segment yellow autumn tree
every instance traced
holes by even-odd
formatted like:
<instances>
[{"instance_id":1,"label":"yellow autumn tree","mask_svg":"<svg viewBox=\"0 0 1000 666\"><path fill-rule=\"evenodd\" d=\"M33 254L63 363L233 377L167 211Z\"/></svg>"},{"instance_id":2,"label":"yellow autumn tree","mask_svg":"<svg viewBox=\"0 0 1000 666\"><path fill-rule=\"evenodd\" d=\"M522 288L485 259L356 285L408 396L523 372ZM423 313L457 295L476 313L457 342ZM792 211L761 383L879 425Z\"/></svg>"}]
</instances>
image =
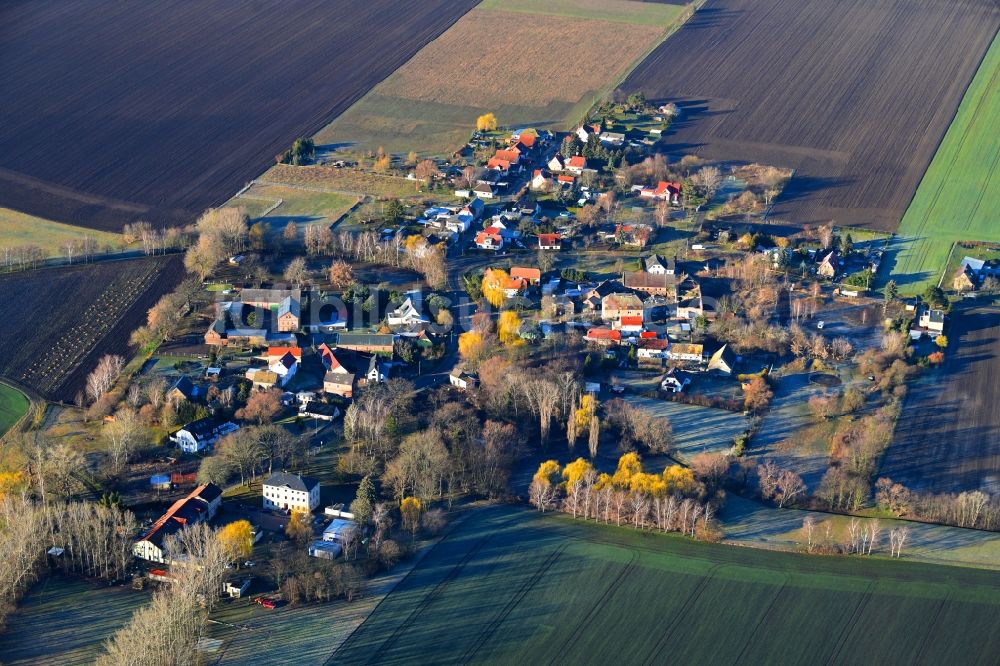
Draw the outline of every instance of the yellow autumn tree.
<instances>
[{"instance_id":1,"label":"yellow autumn tree","mask_svg":"<svg viewBox=\"0 0 1000 666\"><path fill-rule=\"evenodd\" d=\"M610 474L604 473L600 473L594 485L594 490L598 490L598 491L613 485L613 478Z\"/></svg>"},{"instance_id":2,"label":"yellow autumn tree","mask_svg":"<svg viewBox=\"0 0 1000 666\"><path fill-rule=\"evenodd\" d=\"M498 128L497 118L493 112L489 112L482 115L478 116L476 123L476 127L478 131L494 131Z\"/></svg>"},{"instance_id":3,"label":"yellow autumn tree","mask_svg":"<svg viewBox=\"0 0 1000 666\"><path fill-rule=\"evenodd\" d=\"M484 297L493 307L497 308L501 307L506 299L505 288L510 279L508 273L501 269L490 269L485 272L482 283L482 292Z\"/></svg>"},{"instance_id":4,"label":"yellow autumn tree","mask_svg":"<svg viewBox=\"0 0 1000 666\"><path fill-rule=\"evenodd\" d=\"M505 311L500 314L498 325L498 335L501 342L505 344L514 344L522 342L519 332L522 321L515 311Z\"/></svg>"},{"instance_id":5,"label":"yellow autumn tree","mask_svg":"<svg viewBox=\"0 0 1000 666\"><path fill-rule=\"evenodd\" d=\"M581 457L567 464L563 470L562 475L565 480L567 488L572 487L576 481L581 480L585 477L587 473L594 470L590 462Z\"/></svg>"},{"instance_id":6,"label":"yellow autumn tree","mask_svg":"<svg viewBox=\"0 0 1000 666\"><path fill-rule=\"evenodd\" d=\"M667 493L667 483L661 475L649 473L639 473L632 476L630 480L630 489L635 492L639 492L654 497L664 497Z\"/></svg>"},{"instance_id":7,"label":"yellow autumn tree","mask_svg":"<svg viewBox=\"0 0 1000 666\"><path fill-rule=\"evenodd\" d=\"M665 468L662 476L666 484L666 493L672 495L676 493L685 494L689 494L696 489L696 481L692 470L675 464Z\"/></svg>"},{"instance_id":8,"label":"yellow autumn tree","mask_svg":"<svg viewBox=\"0 0 1000 666\"><path fill-rule=\"evenodd\" d=\"M414 497L405 497L400 504L400 512L404 529L408 529L414 537L418 527L423 506L420 500Z\"/></svg>"},{"instance_id":9,"label":"yellow autumn tree","mask_svg":"<svg viewBox=\"0 0 1000 666\"><path fill-rule=\"evenodd\" d=\"M588 393L581 396L579 408L575 410L575 415L577 430L581 434L588 431L591 418L596 411L597 405L597 401L593 394Z\"/></svg>"},{"instance_id":10,"label":"yellow autumn tree","mask_svg":"<svg viewBox=\"0 0 1000 666\"><path fill-rule=\"evenodd\" d=\"M231 560L238 561L248 557L252 554L253 541L252 526L247 520L238 520L225 526L218 532L218 538L223 547Z\"/></svg>"},{"instance_id":11,"label":"yellow autumn tree","mask_svg":"<svg viewBox=\"0 0 1000 666\"><path fill-rule=\"evenodd\" d=\"M468 331L460 335L458 341L459 353L463 360L476 362L482 355L485 348L485 344L482 334L475 331Z\"/></svg>"},{"instance_id":12,"label":"yellow autumn tree","mask_svg":"<svg viewBox=\"0 0 1000 666\"><path fill-rule=\"evenodd\" d=\"M612 478L613 484L617 487L624 489L630 488L632 477L642 472L641 458L637 452L629 452L622 455L618 462L617 468Z\"/></svg>"},{"instance_id":13,"label":"yellow autumn tree","mask_svg":"<svg viewBox=\"0 0 1000 666\"><path fill-rule=\"evenodd\" d=\"M304 546L313 536L310 513L299 510L294 510L291 514L285 530L287 536L301 546Z\"/></svg>"},{"instance_id":14,"label":"yellow autumn tree","mask_svg":"<svg viewBox=\"0 0 1000 666\"><path fill-rule=\"evenodd\" d=\"M541 463L532 479L547 485L552 485L560 475L560 464L555 460L547 460Z\"/></svg>"},{"instance_id":15,"label":"yellow autumn tree","mask_svg":"<svg viewBox=\"0 0 1000 666\"><path fill-rule=\"evenodd\" d=\"M8 496L19 494L28 488L28 479L24 472L19 470L14 472L0 472L0 500Z\"/></svg>"}]
</instances>

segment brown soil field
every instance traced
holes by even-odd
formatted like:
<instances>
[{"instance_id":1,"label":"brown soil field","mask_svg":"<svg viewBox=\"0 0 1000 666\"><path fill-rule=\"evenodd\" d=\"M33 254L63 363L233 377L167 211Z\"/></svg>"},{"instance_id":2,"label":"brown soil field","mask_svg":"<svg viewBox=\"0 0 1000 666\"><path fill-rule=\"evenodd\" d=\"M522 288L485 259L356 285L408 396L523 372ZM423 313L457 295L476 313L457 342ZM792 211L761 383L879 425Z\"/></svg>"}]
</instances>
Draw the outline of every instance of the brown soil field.
<instances>
[{"instance_id":1,"label":"brown soil field","mask_svg":"<svg viewBox=\"0 0 1000 666\"><path fill-rule=\"evenodd\" d=\"M145 323L147 311L161 295L175 288L184 274L181 254L122 261L111 261L53 269L44 269L0 276L0 306L8 315L0 320L0 375L28 388L49 399L70 402L84 385L86 377L103 354L120 354L128 357L128 337L134 329Z\"/></svg>"},{"instance_id":2,"label":"brown soil field","mask_svg":"<svg viewBox=\"0 0 1000 666\"><path fill-rule=\"evenodd\" d=\"M942 368L930 370L911 386L891 444L883 460L879 473L914 489L937 492L956 492L964 490L981 490L995 494L1000 492L1000 306L980 305L957 309L950 317L950 328L945 330L950 343Z\"/></svg>"},{"instance_id":3,"label":"brown soil field","mask_svg":"<svg viewBox=\"0 0 1000 666\"><path fill-rule=\"evenodd\" d=\"M492 109L515 99L519 105L544 106L553 101L578 102L584 92L601 89L663 34L663 28L655 25L624 25L599 20L599 11L594 12L594 20L567 20L561 17L540 15L520 16L505 12L480 9L469 13L390 77L380 89L380 94L419 101L463 105L472 101L482 109ZM482 56L470 67L462 56L478 40L483 40Z\"/></svg>"},{"instance_id":4,"label":"brown soil field","mask_svg":"<svg viewBox=\"0 0 1000 666\"><path fill-rule=\"evenodd\" d=\"M755 161L794 168L797 174L777 202L772 217L797 223L821 223L827 220L894 231L956 110L961 98L1000 25L1000 6L993 0L709 0L696 15L634 70L623 86L626 91L642 90L648 97L678 102L686 114L667 138L671 154L695 153L713 159Z\"/></svg>"},{"instance_id":5,"label":"brown soil field","mask_svg":"<svg viewBox=\"0 0 1000 666\"><path fill-rule=\"evenodd\" d=\"M265 0L249 3L232 0L168 0L132 3L103 0L43 0L0 3L0 85L5 99L0 108L0 205L47 218L105 230L118 230L123 223L142 217L158 225L188 223L207 206L221 204L300 136L315 133L475 5L477 0L423 0L414 3L389 0Z\"/></svg>"}]
</instances>

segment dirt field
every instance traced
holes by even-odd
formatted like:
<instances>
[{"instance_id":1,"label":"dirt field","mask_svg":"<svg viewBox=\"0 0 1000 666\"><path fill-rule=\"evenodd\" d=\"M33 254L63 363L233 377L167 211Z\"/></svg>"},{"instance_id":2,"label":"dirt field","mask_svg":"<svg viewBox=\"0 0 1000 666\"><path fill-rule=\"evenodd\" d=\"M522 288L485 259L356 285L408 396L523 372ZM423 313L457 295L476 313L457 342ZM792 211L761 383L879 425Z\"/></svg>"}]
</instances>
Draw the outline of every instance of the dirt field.
<instances>
[{"instance_id":1,"label":"dirt field","mask_svg":"<svg viewBox=\"0 0 1000 666\"><path fill-rule=\"evenodd\" d=\"M489 9L478 8L469 13L315 137L318 144L373 149L380 145L390 152L405 154L411 150L424 154L452 152L466 141L479 114L493 110L501 124L562 129L580 119L594 100L661 39L666 29L683 10L681 6L614 1L603 7L577 6L587 16L566 13L573 3L550 0L534 3L489 3Z\"/></svg>"},{"instance_id":2,"label":"dirt field","mask_svg":"<svg viewBox=\"0 0 1000 666\"><path fill-rule=\"evenodd\" d=\"M11 274L0 277L0 305L5 312L17 314L0 319L0 374L13 381L30 387L49 399L72 401L100 356L107 353L126 354L130 332L145 322L147 311L162 294L176 286L184 273L180 255L109 262Z\"/></svg>"},{"instance_id":3,"label":"dirt field","mask_svg":"<svg viewBox=\"0 0 1000 666\"><path fill-rule=\"evenodd\" d=\"M696 153L710 158L754 161L796 168L797 174L777 203L773 218L804 223L834 221L894 231L1000 24L1000 9L994 0L726 0L709 0L698 13L633 71L623 86L627 90L642 90L651 98L665 98L680 103L686 115L667 139L675 154Z\"/></svg>"},{"instance_id":4,"label":"dirt field","mask_svg":"<svg viewBox=\"0 0 1000 666\"><path fill-rule=\"evenodd\" d=\"M892 442L885 456L879 474L914 489L939 492L977 489L993 493L1000 492L1000 345L1000 305L966 307L951 316L950 328L945 330L950 342L943 368L931 371L911 386Z\"/></svg>"},{"instance_id":5,"label":"dirt field","mask_svg":"<svg viewBox=\"0 0 1000 666\"><path fill-rule=\"evenodd\" d=\"M6 94L0 110L0 205L59 221L117 232L123 222L142 217L156 224L187 223L205 207L223 202L301 135L316 132L476 4L475 0L425 0L416 4L379 0L237 2L233 0L168 1L152 3L76 2L7 2L0 7L0 87Z\"/></svg>"}]
</instances>

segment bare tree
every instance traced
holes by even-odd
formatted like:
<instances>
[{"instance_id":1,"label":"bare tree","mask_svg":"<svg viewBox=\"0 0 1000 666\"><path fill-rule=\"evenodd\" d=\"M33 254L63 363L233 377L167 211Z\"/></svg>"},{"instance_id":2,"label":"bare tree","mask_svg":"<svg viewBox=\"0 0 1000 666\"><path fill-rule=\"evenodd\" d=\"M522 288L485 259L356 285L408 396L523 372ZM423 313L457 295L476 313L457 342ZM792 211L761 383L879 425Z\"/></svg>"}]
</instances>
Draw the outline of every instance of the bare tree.
<instances>
[{"instance_id":1,"label":"bare tree","mask_svg":"<svg viewBox=\"0 0 1000 666\"><path fill-rule=\"evenodd\" d=\"M100 360L97 366L88 377L86 383L86 391L91 400L96 402L115 384L124 366L124 358L116 355L105 355Z\"/></svg>"},{"instance_id":2,"label":"bare tree","mask_svg":"<svg viewBox=\"0 0 1000 666\"><path fill-rule=\"evenodd\" d=\"M123 407L117 411L113 418L104 428L108 441L108 451L113 473L118 474L124 469L133 451L142 428L135 410L130 407Z\"/></svg>"},{"instance_id":3,"label":"bare tree","mask_svg":"<svg viewBox=\"0 0 1000 666\"><path fill-rule=\"evenodd\" d=\"M813 536L815 528L815 518L811 515L807 515L803 520L803 530L806 535L807 541L807 551L812 553L813 545Z\"/></svg>"}]
</instances>

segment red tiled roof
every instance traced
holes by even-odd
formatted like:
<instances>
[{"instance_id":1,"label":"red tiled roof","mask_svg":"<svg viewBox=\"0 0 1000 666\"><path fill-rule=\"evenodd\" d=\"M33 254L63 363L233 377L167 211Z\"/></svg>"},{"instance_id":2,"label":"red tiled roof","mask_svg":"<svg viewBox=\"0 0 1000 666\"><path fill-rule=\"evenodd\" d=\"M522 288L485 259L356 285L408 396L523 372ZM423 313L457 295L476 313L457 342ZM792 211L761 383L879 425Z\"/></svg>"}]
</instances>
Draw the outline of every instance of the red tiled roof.
<instances>
[{"instance_id":1,"label":"red tiled roof","mask_svg":"<svg viewBox=\"0 0 1000 666\"><path fill-rule=\"evenodd\" d=\"M582 156L573 156L568 160L567 165L571 167L578 167L582 168L586 166L586 159Z\"/></svg>"},{"instance_id":2,"label":"red tiled roof","mask_svg":"<svg viewBox=\"0 0 1000 666\"><path fill-rule=\"evenodd\" d=\"M528 148L533 147L537 138L534 134L526 132L520 135L518 139L518 143Z\"/></svg>"},{"instance_id":3,"label":"red tiled roof","mask_svg":"<svg viewBox=\"0 0 1000 666\"><path fill-rule=\"evenodd\" d=\"M559 182L571 183L575 182L574 176L570 175L561 174L557 177Z\"/></svg>"},{"instance_id":4,"label":"red tiled roof","mask_svg":"<svg viewBox=\"0 0 1000 666\"><path fill-rule=\"evenodd\" d=\"M649 349L666 350L670 344L668 340L654 339L641 339L638 346L645 349Z\"/></svg>"},{"instance_id":5,"label":"red tiled roof","mask_svg":"<svg viewBox=\"0 0 1000 666\"><path fill-rule=\"evenodd\" d=\"M546 245L550 245L557 244L561 242L561 238L560 234L556 233L546 233L544 234L539 234L538 236L539 244Z\"/></svg>"},{"instance_id":6,"label":"red tiled roof","mask_svg":"<svg viewBox=\"0 0 1000 666\"><path fill-rule=\"evenodd\" d=\"M296 359L301 360L302 352L301 348L297 347L269 347L266 356L271 357L282 358L287 352L293 355Z\"/></svg>"},{"instance_id":7,"label":"red tiled roof","mask_svg":"<svg viewBox=\"0 0 1000 666\"><path fill-rule=\"evenodd\" d=\"M491 169L498 169L502 171L508 170L510 166L510 161L508 160L497 157L492 157L488 162L487 167Z\"/></svg>"},{"instance_id":8,"label":"red tiled roof","mask_svg":"<svg viewBox=\"0 0 1000 666\"><path fill-rule=\"evenodd\" d=\"M587 333L587 338L595 340L621 340L621 335L620 331L606 328L590 328Z\"/></svg>"},{"instance_id":9,"label":"red tiled roof","mask_svg":"<svg viewBox=\"0 0 1000 666\"><path fill-rule=\"evenodd\" d=\"M505 160L509 162L516 162L520 156L520 150L515 147L505 149L497 150L494 156L495 159Z\"/></svg>"},{"instance_id":10,"label":"red tiled roof","mask_svg":"<svg viewBox=\"0 0 1000 666\"><path fill-rule=\"evenodd\" d=\"M640 338L645 340L656 339L658 335L653 331L644 331L640 333Z\"/></svg>"},{"instance_id":11,"label":"red tiled roof","mask_svg":"<svg viewBox=\"0 0 1000 666\"><path fill-rule=\"evenodd\" d=\"M541 272L539 268L516 267L511 267L510 276L532 280L540 280L541 276Z\"/></svg>"},{"instance_id":12,"label":"red tiled roof","mask_svg":"<svg viewBox=\"0 0 1000 666\"><path fill-rule=\"evenodd\" d=\"M643 323L643 316L621 316L620 321L622 326L641 326Z\"/></svg>"}]
</instances>

